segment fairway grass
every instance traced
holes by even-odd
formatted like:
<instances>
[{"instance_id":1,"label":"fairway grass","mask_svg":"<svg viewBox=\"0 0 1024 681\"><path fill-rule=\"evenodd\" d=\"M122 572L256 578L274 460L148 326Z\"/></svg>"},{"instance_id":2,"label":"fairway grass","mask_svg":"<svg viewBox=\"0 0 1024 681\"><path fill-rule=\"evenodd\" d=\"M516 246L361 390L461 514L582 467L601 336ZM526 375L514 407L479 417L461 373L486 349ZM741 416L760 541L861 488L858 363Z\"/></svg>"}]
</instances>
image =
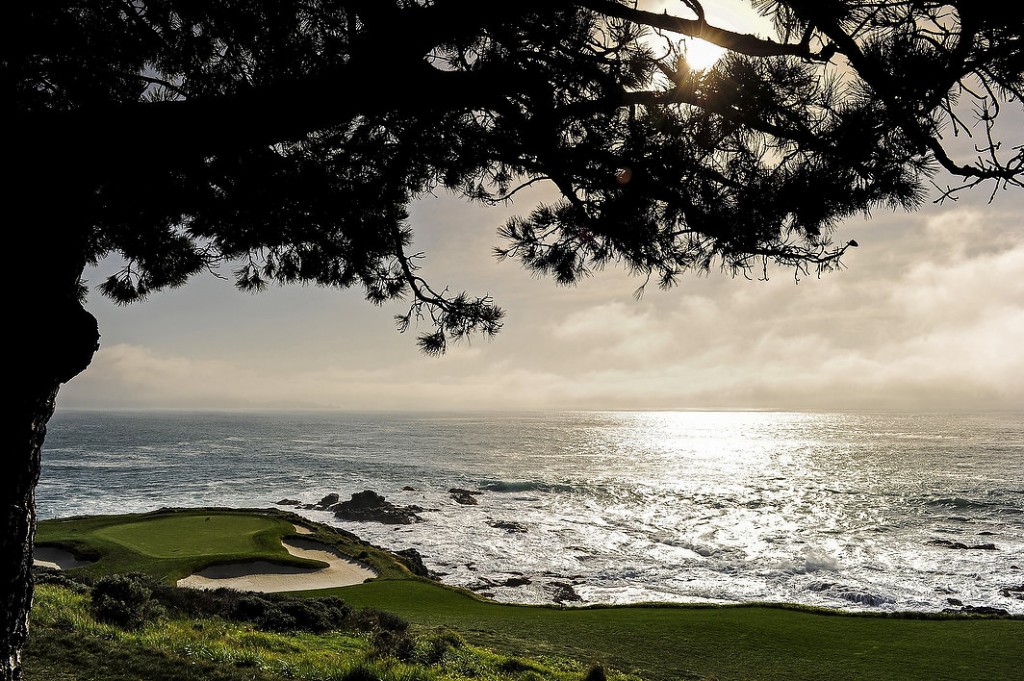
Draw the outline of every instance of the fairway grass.
<instances>
[{"instance_id":1,"label":"fairway grass","mask_svg":"<svg viewBox=\"0 0 1024 681\"><path fill-rule=\"evenodd\" d=\"M413 576L395 557L336 529L313 523L281 510L251 511L203 509L130 516L113 516L46 521L39 526L39 543L63 547L97 562L72 572L91 576L128 571L144 572L169 583L206 565L274 556L284 562L280 538L297 534L292 521L300 520L315 530L307 537L330 545L376 569L380 576L362 585L299 594L304 596L334 594L356 607L369 607L394 613L410 621L418 631L452 630L472 643L515 656L570 658L585 666L596 664L649 679L910 679L1019 679L1024 663L1024 618L859 614L766 605L722 606L657 605L575 608L498 604L470 593Z\"/></svg>"}]
</instances>

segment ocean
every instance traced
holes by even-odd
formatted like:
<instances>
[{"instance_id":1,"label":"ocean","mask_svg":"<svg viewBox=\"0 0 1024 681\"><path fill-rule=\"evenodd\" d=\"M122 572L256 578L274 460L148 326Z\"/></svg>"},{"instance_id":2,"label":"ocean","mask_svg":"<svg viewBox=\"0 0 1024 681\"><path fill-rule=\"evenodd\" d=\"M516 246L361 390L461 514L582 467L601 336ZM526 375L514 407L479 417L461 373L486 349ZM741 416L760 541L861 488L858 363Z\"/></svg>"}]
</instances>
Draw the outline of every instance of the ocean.
<instances>
[{"instance_id":1,"label":"ocean","mask_svg":"<svg viewBox=\"0 0 1024 681\"><path fill-rule=\"evenodd\" d=\"M1024 615L1024 413L940 414L725 412L384 413L100 412L58 410L48 429L37 501L39 518L150 511L163 507L268 507L285 497L312 504L333 491L342 497L370 489L399 505L420 505L422 522L405 525L342 521L325 511L299 510L306 518L342 527L388 550L416 549L441 580L508 602L545 603L574 592L577 604L663 602L787 602L847 610L936 612L948 608L989 606ZM453 487L478 491L476 506L457 503L449 492Z\"/></svg>"}]
</instances>

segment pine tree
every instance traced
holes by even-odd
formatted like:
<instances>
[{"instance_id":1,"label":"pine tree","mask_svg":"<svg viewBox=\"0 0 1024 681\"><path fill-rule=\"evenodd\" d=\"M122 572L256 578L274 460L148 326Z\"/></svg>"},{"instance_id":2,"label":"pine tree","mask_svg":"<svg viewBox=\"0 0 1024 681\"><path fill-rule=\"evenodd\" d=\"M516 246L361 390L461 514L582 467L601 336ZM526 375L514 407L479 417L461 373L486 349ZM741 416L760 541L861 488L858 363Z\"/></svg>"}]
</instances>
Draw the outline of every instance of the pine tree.
<instances>
[{"instance_id":1,"label":"pine tree","mask_svg":"<svg viewBox=\"0 0 1024 681\"><path fill-rule=\"evenodd\" d=\"M1024 10L1019 3L779 0L752 3L776 23L773 39L717 29L698 0L679 0L678 14L649 12L626 0L527 0L496 4L477 0L220 0L83 0L21 3L7 11L1 66L7 139L8 264L16 291L7 326L13 344L11 436L2 484L5 507L0 582L4 600L4 679L19 679L31 596L31 557L41 445L60 385L88 367L100 333L83 304L83 268L110 255L122 257L125 267L100 285L101 293L123 303L138 301L210 269L230 269L243 290L294 282L362 288L371 303L408 300L408 312L396 319L402 331L423 318L431 327L417 342L427 354L441 353L452 340L500 331L503 311L488 297L452 292L422 279L410 243L409 205L425 193L442 186L471 201L500 204L528 186L547 182L560 197L504 224L497 253L567 284L608 263L619 263L647 282L670 288L682 273L719 267L741 272L778 263L804 271L834 269L854 242L833 242L834 229L846 218L880 207L908 209L977 188L994 193L1022 188L1024 152L1000 122L1021 115ZM712 69L689 67L685 39L698 36L728 51ZM974 150L965 159L956 155L966 137Z\"/></svg>"}]
</instances>

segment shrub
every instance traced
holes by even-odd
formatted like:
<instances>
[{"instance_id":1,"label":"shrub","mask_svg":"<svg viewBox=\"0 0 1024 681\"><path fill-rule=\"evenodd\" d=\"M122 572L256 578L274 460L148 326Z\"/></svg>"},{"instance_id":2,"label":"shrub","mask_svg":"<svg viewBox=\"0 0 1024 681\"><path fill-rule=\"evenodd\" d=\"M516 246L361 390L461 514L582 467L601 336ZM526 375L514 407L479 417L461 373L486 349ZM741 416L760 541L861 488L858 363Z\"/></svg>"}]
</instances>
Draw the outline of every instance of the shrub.
<instances>
[{"instance_id":1,"label":"shrub","mask_svg":"<svg viewBox=\"0 0 1024 681\"><path fill-rule=\"evenodd\" d=\"M584 678L584 681L607 681L607 678L605 670L602 665L598 664L591 668Z\"/></svg>"},{"instance_id":2,"label":"shrub","mask_svg":"<svg viewBox=\"0 0 1024 681\"><path fill-rule=\"evenodd\" d=\"M436 665L442 662L445 656L449 650L462 648L465 644L464 640L457 634L453 632L442 632L430 638L427 642L426 649L424 654L426 663L432 665Z\"/></svg>"},{"instance_id":3,"label":"shrub","mask_svg":"<svg viewBox=\"0 0 1024 681\"><path fill-rule=\"evenodd\" d=\"M378 630L373 635L371 643L372 647L371 654L377 658L393 658L405 662L412 660L416 651L416 641L404 631Z\"/></svg>"},{"instance_id":4,"label":"shrub","mask_svg":"<svg viewBox=\"0 0 1024 681\"><path fill-rule=\"evenodd\" d=\"M351 614L350 623L351 629L366 631L388 631L403 632L409 629L409 622L396 615L371 608L364 608Z\"/></svg>"},{"instance_id":5,"label":"shrub","mask_svg":"<svg viewBox=\"0 0 1024 681\"><path fill-rule=\"evenodd\" d=\"M368 666L363 664L359 664L347 671L342 677L343 681L379 681L380 677L375 671Z\"/></svg>"},{"instance_id":6,"label":"shrub","mask_svg":"<svg viewBox=\"0 0 1024 681\"><path fill-rule=\"evenodd\" d=\"M134 574L117 574L100 578L93 588L91 603L93 614L98 620L127 629L137 628L158 617L164 612L162 606L152 598L152 581L144 575Z\"/></svg>"},{"instance_id":7,"label":"shrub","mask_svg":"<svg viewBox=\"0 0 1024 681\"><path fill-rule=\"evenodd\" d=\"M42 569L38 569L33 575L34 583L38 585L49 585L58 586L80 594L87 593L90 589L86 582L77 579L60 571Z\"/></svg>"}]
</instances>

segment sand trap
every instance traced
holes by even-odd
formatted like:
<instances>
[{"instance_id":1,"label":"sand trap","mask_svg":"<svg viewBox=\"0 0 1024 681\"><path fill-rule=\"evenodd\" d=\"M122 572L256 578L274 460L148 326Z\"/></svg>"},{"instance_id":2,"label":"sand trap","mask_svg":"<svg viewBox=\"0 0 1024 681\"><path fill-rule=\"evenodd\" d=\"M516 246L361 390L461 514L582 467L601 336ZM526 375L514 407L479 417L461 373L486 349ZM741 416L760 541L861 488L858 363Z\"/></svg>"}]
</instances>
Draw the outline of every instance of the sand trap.
<instances>
[{"instance_id":1,"label":"sand trap","mask_svg":"<svg viewBox=\"0 0 1024 681\"><path fill-rule=\"evenodd\" d=\"M204 589L229 588L239 590L265 593L321 589L355 585L377 576L375 572L338 553L321 543L294 538L281 540L284 547L294 556L328 563L328 567L319 569L288 566L261 561L212 566L177 582L177 586Z\"/></svg>"},{"instance_id":2,"label":"sand trap","mask_svg":"<svg viewBox=\"0 0 1024 681\"><path fill-rule=\"evenodd\" d=\"M298 534L306 535L313 534L313 530L308 527L301 525L293 523L293 527Z\"/></svg>"},{"instance_id":3,"label":"sand trap","mask_svg":"<svg viewBox=\"0 0 1024 681\"><path fill-rule=\"evenodd\" d=\"M89 565L94 561L82 560L75 557L75 555L68 551L54 547L35 547L33 553L33 563L37 566L61 570L65 570Z\"/></svg>"}]
</instances>

